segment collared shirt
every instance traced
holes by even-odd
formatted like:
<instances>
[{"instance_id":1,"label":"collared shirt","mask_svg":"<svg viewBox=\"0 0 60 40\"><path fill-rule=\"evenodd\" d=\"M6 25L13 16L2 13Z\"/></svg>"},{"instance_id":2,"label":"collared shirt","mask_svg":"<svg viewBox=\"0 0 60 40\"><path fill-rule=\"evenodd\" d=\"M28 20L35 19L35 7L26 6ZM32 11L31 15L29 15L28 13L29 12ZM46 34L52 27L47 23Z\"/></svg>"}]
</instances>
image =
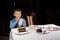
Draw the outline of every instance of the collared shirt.
<instances>
[{"instance_id":1,"label":"collared shirt","mask_svg":"<svg viewBox=\"0 0 60 40\"><path fill-rule=\"evenodd\" d=\"M11 29L16 27L17 23L15 18L10 21L10 25L9 28ZM26 27L26 20L24 19L22 26ZM21 18L20 17L20 19L21 19ZM23 18L22 17L22 19L23 19Z\"/></svg>"}]
</instances>

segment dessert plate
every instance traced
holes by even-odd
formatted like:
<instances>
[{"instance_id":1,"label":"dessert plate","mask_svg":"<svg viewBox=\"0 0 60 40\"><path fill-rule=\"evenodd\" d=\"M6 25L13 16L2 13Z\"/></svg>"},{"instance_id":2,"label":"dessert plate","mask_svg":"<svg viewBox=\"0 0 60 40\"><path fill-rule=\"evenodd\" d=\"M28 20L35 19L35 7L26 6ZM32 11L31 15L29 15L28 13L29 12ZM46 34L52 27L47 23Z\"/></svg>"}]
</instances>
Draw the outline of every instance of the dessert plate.
<instances>
[{"instance_id":1,"label":"dessert plate","mask_svg":"<svg viewBox=\"0 0 60 40\"><path fill-rule=\"evenodd\" d=\"M18 35L22 35L30 33L30 30L26 30L26 32L18 32L18 30L15 32L14 33Z\"/></svg>"},{"instance_id":2,"label":"dessert plate","mask_svg":"<svg viewBox=\"0 0 60 40\"><path fill-rule=\"evenodd\" d=\"M50 32L48 30L44 29L42 29L42 32L37 32L36 30L37 33L42 34L48 34Z\"/></svg>"},{"instance_id":3,"label":"dessert plate","mask_svg":"<svg viewBox=\"0 0 60 40\"><path fill-rule=\"evenodd\" d=\"M60 28L58 27L53 27L49 28L46 28L51 31L56 31L60 30Z\"/></svg>"},{"instance_id":4,"label":"dessert plate","mask_svg":"<svg viewBox=\"0 0 60 40\"><path fill-rule=\"evenodd\" d=\"M47 34L50 32L48 31L44 32L44 31L40 32L37 32L37 33L42 35Z\"/></svg>"}]
</instances>

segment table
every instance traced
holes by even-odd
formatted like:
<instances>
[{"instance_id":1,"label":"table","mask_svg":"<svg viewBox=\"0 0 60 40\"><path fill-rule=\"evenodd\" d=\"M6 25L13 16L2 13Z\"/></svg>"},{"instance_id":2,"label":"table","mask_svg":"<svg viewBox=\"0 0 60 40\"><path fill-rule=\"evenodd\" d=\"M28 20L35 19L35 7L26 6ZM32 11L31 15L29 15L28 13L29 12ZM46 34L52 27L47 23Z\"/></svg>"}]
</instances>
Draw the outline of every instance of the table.
<instances>
[{"instance_id":1,"label":"table","mask_svg":"<svg viewBox=\"0 0 60 40\"><path fill-rule=\"evenodd\" d=\"M60 40L60 30L58 31L51 31L47 34L42 35L38 33L36 33L36 30L31 30L31 32L27 34L23 35L16 35L14 32L17 28L13 29L11 29L10 33L9 40Z\"/></svg>"}]
</instances>

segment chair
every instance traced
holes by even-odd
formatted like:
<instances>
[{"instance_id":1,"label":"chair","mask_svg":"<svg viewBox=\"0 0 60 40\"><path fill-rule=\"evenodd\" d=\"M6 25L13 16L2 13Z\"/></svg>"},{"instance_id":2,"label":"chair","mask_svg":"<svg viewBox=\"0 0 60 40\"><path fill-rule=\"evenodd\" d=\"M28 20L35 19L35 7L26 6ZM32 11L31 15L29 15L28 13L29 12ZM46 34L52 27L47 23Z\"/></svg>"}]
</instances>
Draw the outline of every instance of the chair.
<instances>
[{"instance_id":1,"label":"chair","mask_svg":"<svg viewBox=\"0 0 60 40\"><path fill-rule=\"evenodd\" d=\"M28 26L33 25L37 25L37 22L35 13L31 13L26 16L27 20L27 24Z\"/></svg>"}]
</instances>

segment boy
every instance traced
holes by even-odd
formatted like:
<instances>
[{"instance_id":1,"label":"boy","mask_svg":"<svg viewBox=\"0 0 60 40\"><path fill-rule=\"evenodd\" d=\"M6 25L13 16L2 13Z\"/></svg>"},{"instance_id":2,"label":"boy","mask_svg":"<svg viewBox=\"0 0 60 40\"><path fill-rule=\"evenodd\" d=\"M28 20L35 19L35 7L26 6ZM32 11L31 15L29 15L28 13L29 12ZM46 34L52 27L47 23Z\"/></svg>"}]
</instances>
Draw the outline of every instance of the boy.
<instances>
[{"instance_id":1,"label":"boy","mask_svg":"<svg viewBox=\"0 0 60 40\"><path fill-rule=\"evenodd\" d=\"M9 27L10 29L15 28L19 26L18 21L20 24L19 20L22 19L22 26L26 26L26 20L22 18L21 17L22 13L21 15L21 10L19 9L15 9L13 12L13 14L15 18L10 21L10 26Z\"/></svg>"}]
</instances>

